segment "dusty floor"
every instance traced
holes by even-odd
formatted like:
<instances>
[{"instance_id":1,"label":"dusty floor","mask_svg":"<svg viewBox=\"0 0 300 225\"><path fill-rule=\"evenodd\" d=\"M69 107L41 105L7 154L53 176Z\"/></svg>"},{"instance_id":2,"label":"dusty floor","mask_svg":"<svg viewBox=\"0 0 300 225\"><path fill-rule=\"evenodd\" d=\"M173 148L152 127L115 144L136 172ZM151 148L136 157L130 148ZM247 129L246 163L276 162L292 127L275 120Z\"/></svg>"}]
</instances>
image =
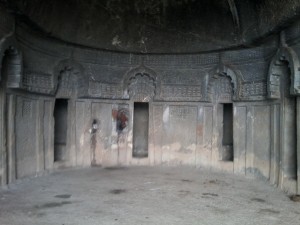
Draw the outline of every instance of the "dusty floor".
<instances>
[{"instance_id":1,"label":"dusty floor","mask_svg":"<svg viewBox=\"0 0 300 225\"><path fill-rule=\"evenodd\" d=\"M171 168L159 167L155 168L143 167L133 167L129 168L96 168L64 171L43 177L24 180L20 183L12 185L6 190L0 191L0 225L31 225L35 224L76 225L121 224L176 224L243 225L300 224L300 203L292 202L286 194L262 181L225 174L203 171L204 170L183 167L177 168Z\"/></svg>"}]
</instances>

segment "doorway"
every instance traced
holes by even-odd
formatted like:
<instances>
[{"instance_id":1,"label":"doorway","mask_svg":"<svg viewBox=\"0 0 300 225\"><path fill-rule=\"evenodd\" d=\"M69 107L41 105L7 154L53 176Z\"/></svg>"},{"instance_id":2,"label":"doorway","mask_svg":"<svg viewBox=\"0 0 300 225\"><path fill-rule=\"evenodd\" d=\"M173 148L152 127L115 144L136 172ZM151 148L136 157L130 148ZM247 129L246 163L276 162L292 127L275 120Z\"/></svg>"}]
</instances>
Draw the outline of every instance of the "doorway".
<instances>
[{"instance_id":1,"label":"doorway","mask_svg":"<svg viewBox=\"0 0 300 225\"><path fill-rule=\"evenodd\" d=\"M68 100L66 99L56 99L55 103L54 114L54 119L55 123L54 128L54 162L62 161L66 160L66 153L67 135L68 107Z\"/></svg>"},{"instance_id":2,"label":"doorway","mask_svg":"<svg viewBox=\"0 0 300 225\"><path fill-rule=\"evenodd\" d=\"M222 143L223 153L222 160L225 161L233 161L233 104L231 103L225 103L227 104L223 104L223 134Z\"/></svg>"},{"instance_id":3,"label":"doorway","mask_svg":"<svg viewBox=\"0 0 300 225\"><path fill-rule=\"evenodd\" d=\"M149 104L147 103L136 102L135 104L134 102L134 109L133 130L133 155L131 155L135 158L144 158L148 157L148 145L149 115Z\"/></svg>"}]
</instances>

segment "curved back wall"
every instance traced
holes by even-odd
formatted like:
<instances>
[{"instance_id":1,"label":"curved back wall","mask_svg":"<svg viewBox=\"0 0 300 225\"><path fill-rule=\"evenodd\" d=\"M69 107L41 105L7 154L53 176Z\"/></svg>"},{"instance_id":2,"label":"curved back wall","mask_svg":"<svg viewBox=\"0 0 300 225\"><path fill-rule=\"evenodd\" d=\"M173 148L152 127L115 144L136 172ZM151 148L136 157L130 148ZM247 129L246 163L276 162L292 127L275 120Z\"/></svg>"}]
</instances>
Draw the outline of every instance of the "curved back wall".
<instances>
[{"instance_id":1,"label":"curved back wall","mask_svg":"<svg viewBox=\"0 0 300 225\"><path fill-rule=\"evenodd\" d=\"M298 44L299 26L296 24L282 33L281 43L277 35L262 46L231 51L202 54L167 55L152 54L148 55L112 52L74 46L39 36L24 25L17 26L14 36L19 46L17 61L3 60L1 88L1 130L7 132L1 140L2 176L2 184L13 182L15 179L31 176L64 167L114 166L123 165L165 165L176 166L185 165L220 169L239 174L254 174L271 182L290 192L296 193L300 186L298 177L300 162L299 143L297 143L299 107L299 85L300 79L298 57L300 50ZM133 153L134 148L138 148L133 140L138 136L135 130L137 118L141 118L147 126L139 127L149 144L141 150L148 152L142 157L136 157ZM62 115L68 130L63 130L65 137L60 143L56 142L57 130L60 122L55 115ZM63 157L53 157L63 150ZM20 71L13 62L20 62ZM10 70L21 76L11 76ZM10 86L8 80L19 85ZM0 41L0 50L5 46ZM2 35L0 40L7 38ZM60 109L59 113L54 115Z\"/></svg>"}]
</instances>

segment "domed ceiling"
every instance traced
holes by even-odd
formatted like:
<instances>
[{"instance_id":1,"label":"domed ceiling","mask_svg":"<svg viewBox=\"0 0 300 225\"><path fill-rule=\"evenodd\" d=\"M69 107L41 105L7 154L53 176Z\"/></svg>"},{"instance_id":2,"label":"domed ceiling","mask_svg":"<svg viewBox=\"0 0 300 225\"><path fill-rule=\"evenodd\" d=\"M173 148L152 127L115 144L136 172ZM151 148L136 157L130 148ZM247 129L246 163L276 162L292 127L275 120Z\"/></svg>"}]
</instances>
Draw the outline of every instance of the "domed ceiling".
<instances>
[{"instance_id":1,"label":"domed ceiling","mask_svg":"<svg viewBox=\"0 0 300 225\"><path fill-rule=\"evenodd\" d=\"M17 22L19 26L29 25L46 35L69 43L101 49L126 52L145 53L194 53L232 48L253 45L293 21L300 13L300 0L171 0L0 0L13 13L17 14Z\"/></svg>"}]
</instances>

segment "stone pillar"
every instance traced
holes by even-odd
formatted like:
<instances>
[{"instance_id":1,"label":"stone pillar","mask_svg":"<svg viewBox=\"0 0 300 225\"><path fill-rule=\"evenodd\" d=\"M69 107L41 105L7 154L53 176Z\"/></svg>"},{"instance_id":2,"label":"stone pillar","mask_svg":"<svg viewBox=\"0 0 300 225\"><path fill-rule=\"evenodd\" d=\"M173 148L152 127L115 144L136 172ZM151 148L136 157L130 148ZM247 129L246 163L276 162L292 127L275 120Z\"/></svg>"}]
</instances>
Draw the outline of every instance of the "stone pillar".
<instances>
[{"instance_id":1,"label":"stone pillar","mask_svg":"<svg viewBox=\"0 0 300 225\"><path fill-rule=\"evenodd\" d=\"M297 113L296 117L297 123L297 194L299 194L300 192L300 98L298 95L297 100Z\"/></svg>"},{"instance_id":2,"label":"stone pillar","mask_svg":"<svg viewBox=\"0 0 300 225\"><path fill-rule=\"evenodd\" d=\"M6 146L7 162L7 176L8 174L7 182L10 183L14 182L16 179L16 152L15 131L15 123L16 103L16 97L10 94L6 96L7 102L7 123L7 137L6 135L7 142L5 148Z\"/></svg>"},{"instance_id":3,"label":"stone pillar","mask_svg":"<svg viewBox=\"0 0 300 225\"><path fill-rule=\"evenodd\" d=\"M0 185L3 185L7 183L6 174L6 145L5 140L6 142L6 137L5 130L6 132L5 125L4 111L5 107L5 94L4 89L0 83L0 174L1 178Z\"/></svg>"}]
</instances>

